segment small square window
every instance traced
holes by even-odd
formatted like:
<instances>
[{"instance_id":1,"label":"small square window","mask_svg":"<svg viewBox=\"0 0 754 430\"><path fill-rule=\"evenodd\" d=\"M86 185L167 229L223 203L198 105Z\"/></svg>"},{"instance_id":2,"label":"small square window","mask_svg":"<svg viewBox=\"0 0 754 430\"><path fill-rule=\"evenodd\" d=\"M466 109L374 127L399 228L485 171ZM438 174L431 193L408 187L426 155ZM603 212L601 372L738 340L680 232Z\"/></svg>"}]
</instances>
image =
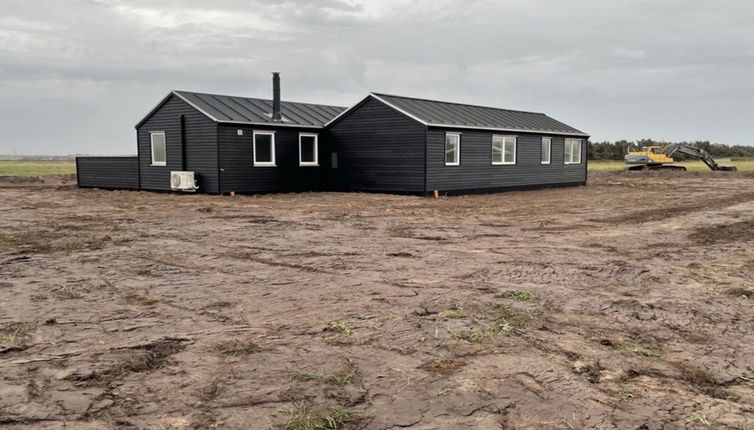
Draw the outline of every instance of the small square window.
<instances>
[{"instance_id":1,"label":"small square window","mask_svg":"<svg viewBox=\"0 0 754 430\"><path fill-rule=\"evenodd\" d=\"M299 166L318 166L318 134L303 133L299 133Z\"/></svg>"},{"instance_id":2,"label":"small square window","mask_svg":"<svg viewBox=\"0 0 754 430\"><path fill-rule=\"evenodd\" d=\"M161 131L157 131L153 132L150 132L151 160L151 166L167 166L166 140L165 132Z\"/></svg>"},{"instance_id":3,"label":"small square window","mask_svg":"<svg viewBox=\"0 0 754 430\"><path fill-rule=\"evenodd\" d=\"M275 136L274 132L259 132L255 131L253 134L253 162L254 166L275 166Z\"/></svg>"},{"instance_id":4,"label":"small square window","mask_svg":"<svg viewBox=\"0 0 754 430\"><path fill-rule=\"evenodd\" d=\"M445 164L449 166L456 166L460 165L460 141L461 135L458 133L446 133L445 142Z\"/></svg>"},{"instance_id":5,"label":"small square window","mask_svg":"<svg viewBox=\"0 0 754 430\"><path fill-rule=\"evenodd\" d=\"M507 136L493 135L492 140L492 164L496 165L515 164L516 160L517 140L517 136Z\"/></svg>"}]
</instances>

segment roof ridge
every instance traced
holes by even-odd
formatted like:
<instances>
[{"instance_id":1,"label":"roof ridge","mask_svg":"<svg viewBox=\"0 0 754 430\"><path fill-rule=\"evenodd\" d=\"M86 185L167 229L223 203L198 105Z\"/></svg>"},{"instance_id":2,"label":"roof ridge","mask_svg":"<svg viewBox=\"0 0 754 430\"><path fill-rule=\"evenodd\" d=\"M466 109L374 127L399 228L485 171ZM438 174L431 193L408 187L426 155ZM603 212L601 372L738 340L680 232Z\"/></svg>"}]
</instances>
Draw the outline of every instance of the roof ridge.
<instances>
[{"instance_id":1,"label":"roof ridge","mask_svg":"<svg viewBox=\"0 0 754 430\"><path fill-rule=\"evenodd\" d=\"M196 94L213 96L249 99L267 101L272 102L272 99L255 97L244 96L224 94L211 93L194 91L180 90L174 89L170 91L175 93ZM346 109L346 107L328 104L305 102L294 101L288 100L281 100L281 102L286 103L294 103L307 105L324 106L342 109Z\"/></svg>"},{"instance_id":2,"label":"roof ridge","mask_svg":"<svg viewBox=\"0 0 754 430\"><path fill-rule=\"evenodd\" d=\"M415 100L431 102L438 103L472 107L505 111L529 114L542 115L547 116L545 113L541 112L528 111L502 108L472 104L439 100L416 97L403 96L399 95L375 92L369 92L377 96L383 96L392 97Z\"/></svg>"}]
</instances>

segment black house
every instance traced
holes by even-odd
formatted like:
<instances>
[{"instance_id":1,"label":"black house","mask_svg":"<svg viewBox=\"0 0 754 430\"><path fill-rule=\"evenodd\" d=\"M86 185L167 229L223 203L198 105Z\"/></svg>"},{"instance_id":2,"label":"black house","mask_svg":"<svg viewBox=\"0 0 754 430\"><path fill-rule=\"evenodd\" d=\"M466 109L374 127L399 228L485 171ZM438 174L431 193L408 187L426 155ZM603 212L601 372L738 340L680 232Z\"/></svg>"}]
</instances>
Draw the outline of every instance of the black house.
<instances>
[{"instance_id":1,"label":"black house","mask_svg":"<svg viewBox=\"0 0 754 430\"><path fill-rule=\"evenodd\" d=\"M537 186L580 185L586 182L585 145L588 135L540 113L533 113L372 93L359 103L326 125L334 147L338 149L343 160L341 185L362 190L426 193L435 190L460 193Z\"/></svg>"},{"instance_id":2,"label":"black house","mask_svg":"<svg viewBox=\"0 0 754 430\"><path fill-rule=\"evenodd\" d=\"M540 113L525 112L372 93L351 108L280 101L279 76L274 74L272 100L217 95L173 90L137 124L137 157L77 157L78 184L82 187L158 190L187 189L172 177L181 172L192 173L201 193L256 193L329 190L391 192L425 194L433 191L463 193L547 186L583 185L586 180L585 145L589 135Z\"/></svg>"}]
</instances>

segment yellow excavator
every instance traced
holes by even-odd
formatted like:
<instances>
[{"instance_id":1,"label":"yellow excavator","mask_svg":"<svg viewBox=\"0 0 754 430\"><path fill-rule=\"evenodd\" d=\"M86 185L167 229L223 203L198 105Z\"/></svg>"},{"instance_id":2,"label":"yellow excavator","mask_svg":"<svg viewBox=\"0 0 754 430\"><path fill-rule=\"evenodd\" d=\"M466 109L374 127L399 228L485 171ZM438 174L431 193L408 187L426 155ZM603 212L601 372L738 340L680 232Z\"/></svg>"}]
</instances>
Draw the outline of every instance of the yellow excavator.
<instances>
[{"instance_id":1,"label":"yellow excavator","mask_svg":"<svg viewBox=\"0 0 754 430\"><path fill-rule=\"evenodd\" d=\"M624 163L631 165L626 170L679 170L683 171L687 170L685 166L674 164L673 154L679 153L689 157L701 160L713 171L735 171L738 169L734 166L730 166L720 165L712 158L708 152L695 146L681 143L672 143L665 146L647 146L643 147L638 151L628 151L624 158Z\"/></svg>"}]
</instances>

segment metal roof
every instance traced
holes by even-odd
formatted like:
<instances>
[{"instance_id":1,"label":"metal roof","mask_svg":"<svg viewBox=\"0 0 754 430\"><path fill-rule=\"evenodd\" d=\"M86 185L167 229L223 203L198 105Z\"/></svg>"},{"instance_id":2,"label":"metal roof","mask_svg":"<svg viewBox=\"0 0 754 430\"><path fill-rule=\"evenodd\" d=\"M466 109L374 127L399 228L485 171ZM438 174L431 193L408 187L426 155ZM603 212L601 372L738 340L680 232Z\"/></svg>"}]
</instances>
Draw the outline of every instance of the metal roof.
<instances>
[{"instance_id":1,"label":"metal roof","mask_svg":"<svg viewBox=\"0 0 754 430\"><path fill-rule=\"evenodd\" d=\"M281 101L281 107L282 121L276 121L272 120L272 100L174 90L138 124L137 128L151 116L171 95L175 95L211 119L217 122L253 125L266 125L322 128L326 123L347 109L343 107L295 102Z\"/></svg>"},{"instance_id":2,"label":"metal roof","mask_svg":"<svg viewBox=\"0 0 754 430\"><path fill-rule=\"evenodd\" d=\"M519 111L472 105L415 98L377 93L371 93L370 96L426 125L453 128L480 129L516 132L532 132L583 136L587 138L587 134L541 113Z\"/></svg>"}]
</instances>

